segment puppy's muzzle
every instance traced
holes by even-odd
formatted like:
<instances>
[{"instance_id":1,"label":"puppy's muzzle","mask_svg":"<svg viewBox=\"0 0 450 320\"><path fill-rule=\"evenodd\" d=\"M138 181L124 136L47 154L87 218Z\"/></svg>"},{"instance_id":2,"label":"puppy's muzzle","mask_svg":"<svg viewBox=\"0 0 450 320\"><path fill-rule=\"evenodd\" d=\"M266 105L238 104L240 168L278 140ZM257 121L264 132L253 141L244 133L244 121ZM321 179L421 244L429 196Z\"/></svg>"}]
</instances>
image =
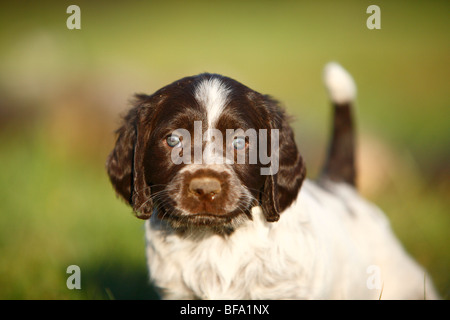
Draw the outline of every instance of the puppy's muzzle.
<instances>
[{"instance_id":1,"label":"puppy's muzzle","mask_svg":"<svg viewBox=\"0 0 450 320\"><path fill-rule=\"evenodd\" d=\"M220 181L217 178L205 176L194 178L190 181L188 191L195 197L200 201L213 201L221 193L222 189Z\"/></svg>"},{"instance_id":2,"label":"puppy's muzzle","mask_svg":"<svg viewBox=\"0 0 450 320\"><path fill-rule=\"evenodd\" d=\"M183 211L193 215L201 214L216 215L222 216L235 209L235 199L239 196L231 187L232 176L228 172L207 168L202 168L191 171L186 171L182 173L181 188L180 192L179 203Z\"/></svg>"}]
</instances>

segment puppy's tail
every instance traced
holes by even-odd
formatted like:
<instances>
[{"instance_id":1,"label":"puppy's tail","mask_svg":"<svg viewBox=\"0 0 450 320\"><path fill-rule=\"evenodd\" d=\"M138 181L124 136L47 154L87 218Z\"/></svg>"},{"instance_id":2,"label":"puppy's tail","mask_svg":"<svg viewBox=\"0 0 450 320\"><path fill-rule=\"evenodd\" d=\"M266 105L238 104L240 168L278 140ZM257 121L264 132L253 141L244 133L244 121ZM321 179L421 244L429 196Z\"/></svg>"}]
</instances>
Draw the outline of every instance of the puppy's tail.
<instances>
[{"instance_id":1,"label":"puppy's tail","mask_svg":"<svg viewBox=\"0 0 450 320\"><path fill-rule=\"evenodd\" d=\"M355 187L356 172L355 165L355 137L352 110L356 95L356 85L351 75L341 66L334 62L329 62L324 69L324 82L333 106L333 126L331 139L329 144L328 153L322 173L321 179L328 179L337 182L345 182Z\"/></svg>"}]
</instances>

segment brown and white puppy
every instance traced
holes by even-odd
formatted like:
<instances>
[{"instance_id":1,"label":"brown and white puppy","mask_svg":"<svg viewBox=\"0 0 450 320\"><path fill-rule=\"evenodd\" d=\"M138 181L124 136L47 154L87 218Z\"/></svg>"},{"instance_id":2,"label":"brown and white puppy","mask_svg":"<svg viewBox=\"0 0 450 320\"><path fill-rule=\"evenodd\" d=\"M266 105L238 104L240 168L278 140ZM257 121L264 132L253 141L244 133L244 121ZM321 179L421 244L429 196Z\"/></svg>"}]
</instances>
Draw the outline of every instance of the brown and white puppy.
<instances>
[{"instance_id":1,"label":"brown and white puppy","mask_svg":"<svg viewBox=\"0 0 450 320\"><path fill-rule=\"evenodd\" d=\"M287 122L286 115L270 97L260 94L229 78L211 74L202 74L197 76L185 78L165 87L150 96L138 95L136 105L125 118L125 125L118 130L119 137L115 148L108 161L108 172L117 192L132 205L139 218L149 218L156 206L157 214L178 228L185 226L213 227L218 231L233 231L233 224L250 219L250 209L260 203L268 221L279 220L279 214L295 200L305 175L305 166L295 144L292 130ZM280 150L279 169L275 175L260 175L262 164L251 164L247 161L228 164L224 156L221 163L217 159L219 147L212 149L210 145L218 143L208 137L208 131L212 128L219 130L226 137L226 129L261 130L279 129ZM196 137L194 122L201 123L200 145L203 149L199 164L194 161L194 146L192 149L192 163L175 164L172 160L173 149L182 148L176 145L170 146L175 137L173 133L181 128L187 130L192 137ZM223 154L232 149L235 157L242 153L248 158L249 140L245 141L241 150L234 146L239 142L237 135L229 145L225 145L227 139L221 139Z\"/></svg>"},{"instance_id":2,"label":"brown and white puppy","mask_svg":"<svg viewBox=\"0 0 450 320\"><path fill-rule=\"evenodd\" d=\"M137 95L134 105L125 118L115 146L107 161L107 170L116 192L131 205L138 218L146 219L147 256L151 277L164 298L240 299L329 298L379 298L383 289L382 298L424 298L424 272L404 251L394 236L384 215L380 210L360 197L355 188L354 139L351 111L356 91L353 79L341 66L331 63L326 68L325 79L334 107L333 133L324 170L317 184L305 178L306 170L286 114L273 98L259 93L232 79L216 74L202 74L181 79L149 95ZM427 281L426 298L436 297L432 284Z\"/></svg>"}]
</instances>

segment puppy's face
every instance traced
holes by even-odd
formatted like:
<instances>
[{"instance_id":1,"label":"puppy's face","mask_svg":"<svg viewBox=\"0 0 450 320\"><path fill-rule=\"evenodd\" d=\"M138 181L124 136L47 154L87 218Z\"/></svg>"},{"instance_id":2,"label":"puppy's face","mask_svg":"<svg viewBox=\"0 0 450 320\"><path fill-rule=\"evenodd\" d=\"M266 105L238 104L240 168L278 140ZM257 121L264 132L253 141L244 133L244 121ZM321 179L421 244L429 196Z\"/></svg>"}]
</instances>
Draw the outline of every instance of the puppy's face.
<instances>
[{"instance_id":1,"label":"puppy's face","mask_svg":"<svg viewBox=\"0 0 450 320\"><path fill-rule=\"evenodd\" d=\"M152 95L138 95L135 106L125 118L125 123L118 131L119 135L116 145L107 162L108 173L117 193L130 203L139 218L149 218L152 213L179 229L207 227L220 232L230 232L243 221L251 219L250 210L254 205L261 205L267 221L277 221L281 212L296 198L305 174L305 167L296 147L291 130L282 111L274 101L231 79L217 75L204 74L182 79L161 89ZM276 170L261 174L270 167Z\"/></svg>"}]
</instances>

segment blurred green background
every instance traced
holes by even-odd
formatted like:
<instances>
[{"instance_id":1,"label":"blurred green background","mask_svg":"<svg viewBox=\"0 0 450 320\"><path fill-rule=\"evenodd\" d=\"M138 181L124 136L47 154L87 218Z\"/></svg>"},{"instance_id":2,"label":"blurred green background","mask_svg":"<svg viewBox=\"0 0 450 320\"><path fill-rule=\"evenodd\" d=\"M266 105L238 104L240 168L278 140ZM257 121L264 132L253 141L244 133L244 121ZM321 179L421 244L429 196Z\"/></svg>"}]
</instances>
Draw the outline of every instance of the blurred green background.
<instances>
[{"instance_id":1,"label":"blurred green background","mask_svg":"<svg viewBox=\"0 0 450 320\"><path fill-rule=\"evenodd\" d=\"M274 95L296 118L294 125L298 144L307 162L309 178L314 178L323 160L330 128L330 108L321 77L322 67L331 60L338 61L353 74L358 86L357 119L359 138L359 184L364 195L379 205L390 217L393 228L409 252L429 270L442 296L448 299L450 290L450 116L449 82L450 42L450 1L235 1L173 2L131 1L116 3L109 1L14 1L0 6L0 299L151 299L157 297L149 284L145 262L143 222L133 217L131 209L117 199L105 173L104 162L114 143L114 132L123 113L129 108L129 100L135 92L151 93L178 78L207 71L227 75L260 92ZM66 9L71 3L81 7L81 30L68 30ZM366 7L376 3L381 9L381 30L368 30ZM81 268L81 290L68 290L66 268L73 263Z\"/></svg>"}]
</instances>

